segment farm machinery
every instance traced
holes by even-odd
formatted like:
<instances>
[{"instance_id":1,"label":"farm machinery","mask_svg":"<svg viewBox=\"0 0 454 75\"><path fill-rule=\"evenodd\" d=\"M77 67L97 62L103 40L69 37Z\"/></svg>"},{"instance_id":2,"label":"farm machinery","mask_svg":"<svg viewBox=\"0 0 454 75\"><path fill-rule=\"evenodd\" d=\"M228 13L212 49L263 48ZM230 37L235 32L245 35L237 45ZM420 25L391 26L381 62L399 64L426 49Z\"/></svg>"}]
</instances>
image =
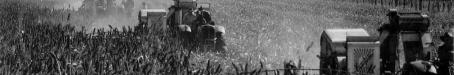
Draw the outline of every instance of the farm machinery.
<instances>
[{"instance_id":1,"label":"farm machinery","mask_svg":"<svg viewBox=\"0 0 454 75\"><path fill-rule=\"evenodd\" d=\"M144 9L140 11L139 18L140 25L137 27L142 28L152 28L150 30L168 31L169 33L174 34L174 37L178 38L182 43L185 48L194 50L194 49L202 51L222 51L226 50L226 45L224 41L223 35L225 34L225 28L219 25L215 25L215 24L211 17L210 10L210 4L199 3L198 1L194 0L174 0L174 4L167 9ZM147 32L147 29L140 29L146 32Z\"/></svg>"},{"instance_id":2,"label":"farm machinery","mask_svg":"<svg viewBox=\"0 0 454 75\"><path fill-rule=\"evenodd\" d=\"M436 73L434 66L430 62L432 57L429 53L434 46L432 43L432 37L428 30L429 25L430 25L428 16L417 12L399 12L395 9L390 9L390 11L387 15L390 23L382 25L378 30L380 35L377 37L371 36L365 29L327 29L323 31L320 42L321 50L319 58L320 58L320 74L323 75L428 75Z\"/></svg>"}]
</instances>

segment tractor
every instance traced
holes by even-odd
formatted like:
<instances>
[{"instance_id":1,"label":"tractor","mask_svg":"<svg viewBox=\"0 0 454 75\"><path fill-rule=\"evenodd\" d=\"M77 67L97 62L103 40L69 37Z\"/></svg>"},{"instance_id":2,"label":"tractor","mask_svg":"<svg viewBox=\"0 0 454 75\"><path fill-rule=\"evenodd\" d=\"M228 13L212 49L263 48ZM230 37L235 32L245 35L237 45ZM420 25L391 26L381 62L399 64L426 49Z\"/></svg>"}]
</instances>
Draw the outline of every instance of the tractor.
<instances>
[{"instance_id":1,"label":"tractor","mask_svg":"<svg viewBox=\"0 0 454 75\"><path fill-rule=\"evenodd\" d=\"M327 29L323 31L320 42L321 48L320 57L320 74L323 75L420 75L418 74L426 75L435 74L434 67L431 63L429 52L433 48L431 34L427 31L430 24L428 16L418 12L399 12L395 9L391 9L387 15L390 23L382 25L378 30L380 35L376 37L371 36L365 29ZM419 66L423 63L424 66Z\"/></svg>"},{"instance_id":2,"label":"tractor","mask_svg":"<svg viewBox=\"0 0 454 75\"><path fill-rule=\"evenodd\" d=\"M226 45L223 37L225 33L225 28L219 25L215 25L215 24L211 17L210 8L210 4L204 3L199 3L195 0L174 0L174 4L167 9L144 9L140 12L139 16L139 20L140 24L139 27L153 27L150 29L157 30L163 30L167 31L175 37L181 41L184 48L192 50L205 51L226 51Z\"/></svg>"}]
</instances>

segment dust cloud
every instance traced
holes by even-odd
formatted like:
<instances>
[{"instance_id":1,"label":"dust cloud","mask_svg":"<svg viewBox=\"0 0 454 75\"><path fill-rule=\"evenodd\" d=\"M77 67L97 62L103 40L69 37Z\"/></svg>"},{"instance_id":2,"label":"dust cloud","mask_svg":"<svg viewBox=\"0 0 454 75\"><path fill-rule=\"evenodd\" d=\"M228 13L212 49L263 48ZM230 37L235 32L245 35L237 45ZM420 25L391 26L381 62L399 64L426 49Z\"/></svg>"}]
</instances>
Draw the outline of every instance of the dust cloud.
<instances>
[{"instance_id":1,"label":"dust cloud","mask_svg":"<svg viewBox=\"0 0 454 75\"><path fill-rule=\"evenodd\" d=\"M56 9L63 9L72 11L68 14L70 19L67 23L79 27L83 26L89 30L96 28L108 28L108 25L112 25L114 27L120 28L124 26L128 26L132 27L136 25L138 21L138 13L140 9L165 9L169 7L173 4L173 0L17 0L21 2L33 3L42 7ZM13 1L15 0L10 0Z\"/></svg>"}]
</instances>

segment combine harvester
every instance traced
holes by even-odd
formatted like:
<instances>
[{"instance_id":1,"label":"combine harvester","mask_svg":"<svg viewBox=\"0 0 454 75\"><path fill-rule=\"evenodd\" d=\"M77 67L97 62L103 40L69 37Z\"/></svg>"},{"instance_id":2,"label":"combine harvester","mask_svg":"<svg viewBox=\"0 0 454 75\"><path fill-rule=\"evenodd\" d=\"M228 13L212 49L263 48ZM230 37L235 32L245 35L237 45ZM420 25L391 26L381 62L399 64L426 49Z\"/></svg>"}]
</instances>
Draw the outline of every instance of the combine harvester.
<instances>
[{"instance_id":1,"label":"combine harvester","mask_svg":"<svg viewBox=\"0 0 454 75\"><path fill-rule=\"evenodd\" d=\"M427 31L430 24L428 16L420 13L410 12L402 13L404 12L399 12L395 9L391 9L387 16L389 17L390 23L381 26L378 30L380 33L379 37L372 37L365 29L327 29L322 33L320 43L321 47L320 58L320 74L323 75L428 75L436 73L433 65L429 63L429 59L434 57L428 57L428 52L432 49L429 47L435 47L432 45L432 35ZM419 66L423 64L425 66Z\"/></svg>"},{"instance_id":2,"label":"combine harvester","mask_svg":"<svg viewBox=\"0 0 454 75\"><path fill-rule=\"evenodd\" d=\"M194 50L203 51L222 51L226 50L226 45L224 41L223 35L225 34L225 29L223 26L215 25L211 18L209 11L210 9L210 4L199 3L195 0L174 0L174 5L173 5L167 9L144 9L140 11L139 18L139 30L146 32L149 30L169 31L169 33L174 34L176 38L179 38L185 48Z\"/></svg>"}]
</instances>

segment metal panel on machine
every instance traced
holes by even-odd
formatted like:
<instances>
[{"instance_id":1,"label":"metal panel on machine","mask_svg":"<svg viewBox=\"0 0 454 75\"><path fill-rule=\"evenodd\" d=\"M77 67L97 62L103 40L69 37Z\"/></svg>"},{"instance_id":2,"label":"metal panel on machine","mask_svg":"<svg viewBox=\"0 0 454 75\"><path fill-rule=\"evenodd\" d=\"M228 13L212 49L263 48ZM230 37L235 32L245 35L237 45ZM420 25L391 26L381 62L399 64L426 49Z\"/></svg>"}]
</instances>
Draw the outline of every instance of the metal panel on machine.
<instances>
[{"instance_id":1,"label":"metal panel on machine","mask_svg":"<svg viewBox=\"0 0 454 75\"><path fill-rule=\"evenodd\" d=\"M322 37L326 39L324 42L320 42L323 43L325 43L330 44L330 45L332 49L335 54L335 55L340 56L346 56L346 53L345 44L347 41L347 36L370 36L367 32L366 30L362 29L328 29L324 31Z\"/></svg>"},{"instance_id":2,"label":"metal panel on machine","mask_svg":"<svg viewBox=\"0 0 454 75\"><path fill-rule=\"evenodd\" d=\"M379 42L377 42L373 39L370 39L370 41L363 41L369 39L371 37L351 37L356 40L363 38L367 38L367 39L363 39L360 41L348 41L347 44L347 66L348 72L352 75L380 75L380 55Z\"/></svg>"}]
</instances>

